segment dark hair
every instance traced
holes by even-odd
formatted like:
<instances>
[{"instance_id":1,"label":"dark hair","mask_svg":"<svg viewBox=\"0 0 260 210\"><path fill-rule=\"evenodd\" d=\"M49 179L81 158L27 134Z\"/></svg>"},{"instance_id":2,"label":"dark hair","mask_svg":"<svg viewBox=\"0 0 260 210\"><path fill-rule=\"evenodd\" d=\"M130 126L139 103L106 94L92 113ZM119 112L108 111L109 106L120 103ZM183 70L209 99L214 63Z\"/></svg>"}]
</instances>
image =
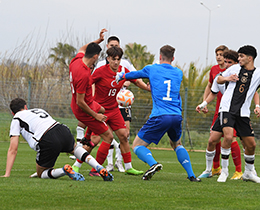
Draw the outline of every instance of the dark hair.
<instances>
[{"instance_id":1,"label":"dark hair","mask_svg":"<svg viewBox=\"0 0 260 210\"><path fill-rule=\"evenodd\" d=\"M114 36L110 36L107 41L108 44L110 41L118 41L119 44L120 42L120 41L118 37Z\"/></svg>"},{"instance_id":2,"label":"dark hair","mask_svg":"<svg viewBox=\"0 0 260 210\"><path fill-rule=\"evenodd\" d=\"M172 61L172 60L174 56L175 50L176 49L169 45L164 45L164 46L160 48L160 55L162 56L163 60Z\"/></svg>"},{"instance_id":3,"label":"dark hair","mask_svg":"<svg viewBox=\"0 0 260 210\"><path fill-rule=\"evenodd\" d=\"M101 48L99 45L93 42L89 44L88 45L85 52L85 57L87 58L91 58L95 55L100 53L102 49Z\"/></svg>"},{"instance_id":4,"label":"dark hair","mask_svg":"<svg viewBox=\"0 0 260 210\"><path fill-rule=\"evenodd\" d=\"M17 98L13 99L10 103L10 107L11 111L15 114L19 111L25 108L23 107L26 105L26 101L24 99L20 98Z\"/></svg>"},{"instance_id":5,"label":"dark hair","mask_svg":"<svg viewBox=\"0 0 260 210\"><path fill-rule=\"evenodd\" d=\"M223 57L227 59L230 59L237 63L238 63L238 53L236 51L232 50L225 50L223 54Z\"/></svg>"},{"instance_id":6,"label":"dark hair","mask_svg":"<svg viewBox=\"0 0 260 210\"><path fill-rule=\"evenodd\" d=\"M119 58L120 59L121 59L123 55L123 50L119 47L114 46L110 48L106 51L108 57L116 58L114 57L118 56Z\"/></svg>"},{"instance_id":7,"label":"dark hair","mask_svg":"<svg viewBox=\"0 0 260 210\"><path fill-rule=\"evenodd\" d=\"M252 56L254 60L257 56L257 51L253 46L249 45L245 45L245 46L240 47L238 51L238 53L240 53L250 56Z\"/></svg>"},{"instance_id":8,"label":"dark hair","mask_svg":"<svg viewBox=\"0 0 260 210\"><path fill-rule=\"evenodd\" d=\"M229 48L224 45L222 45L218 46L215 50L215 54L216 53L219 51L223 51L224 53L225 50L229 50L227 49Z\"/></svg>"}]
</instances>

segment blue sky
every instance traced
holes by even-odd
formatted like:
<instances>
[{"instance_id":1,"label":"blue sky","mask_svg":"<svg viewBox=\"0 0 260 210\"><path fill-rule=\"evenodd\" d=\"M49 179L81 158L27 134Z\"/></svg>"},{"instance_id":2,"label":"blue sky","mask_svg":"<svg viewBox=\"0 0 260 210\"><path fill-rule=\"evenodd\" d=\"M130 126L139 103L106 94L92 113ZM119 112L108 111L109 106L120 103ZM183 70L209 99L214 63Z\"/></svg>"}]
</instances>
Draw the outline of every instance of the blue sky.
<instances>
[{"instance_id":1,"label":"blue sky","mask_svg":"<svg viewBox=\"0 0 260 210\"><path fill-rule=\"evenodd\" d=\"M110 35L116 35L120 37L122 47L126 44L135 42L147 46L148 51L156 55L156 59L158 59L158 52L160 47L165 44L170 44L176 48L175 61L180 65L188 64L192 61L197 62L198 67L206 65L208 31L209 11L201 5L199 0L114 0L107 1L107 0L92 1L88 0L76 0L72 1L66 0L0 0L0 25L1 29L0 50L0 58L7 52L11 53L24 43L30 43L29 50L41 48L48 49L55 46L57 42L66 42L73 45L78 48L84 43L97 38L100 29L105 28L109 29L106 38ZM211 20L208 61L209 64L216 64L215 59L214 50L218 45L225 44L230 48L236 50L241 46L247 44L254 45L259 51L259 58L260 56L260 30L259 25L260 15L259 11L260 5L260 1L254 0L204 0L203 2L211 11ZM260 58L256 59L256 65L260 67ZM220 5L219 9L216 5Z\"/></svg>"}]
</instances>

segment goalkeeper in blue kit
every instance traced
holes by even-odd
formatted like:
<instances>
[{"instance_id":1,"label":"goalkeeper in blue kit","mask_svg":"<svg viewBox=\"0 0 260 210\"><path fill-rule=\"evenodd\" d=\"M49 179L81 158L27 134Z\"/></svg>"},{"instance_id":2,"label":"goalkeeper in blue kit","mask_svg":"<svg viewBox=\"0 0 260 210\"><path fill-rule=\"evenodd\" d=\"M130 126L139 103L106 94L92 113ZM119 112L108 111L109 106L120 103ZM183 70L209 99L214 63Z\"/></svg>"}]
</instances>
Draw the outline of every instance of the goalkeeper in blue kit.
<instances>
[{"instance_id":1,"label":"goalkeeper in blue kit","mask_svg":"<svg viewBox=\"0 0 260 210\"><path fill-rule=\"evenodd\" d=\"M174 59L175 48L168 45L166 45L160 48L160 64L147 65L142 70L127 73L121 72L117 74L116 78L117 82L124 78L128 79L145 78L149 78L153 104L153 108L150 117L140 130L134 140L133 145L133 150L139 159L146 163L150 166L150 169L145 172L142 178L144 180L150 180L155 173L161 170L163 166L154 159L151 152L147 147L152 143L158 144L163 135L167 133L170 139L170 143L175 152L180 163L187 172L189 181L200 182L201 180L196 177L193 172L188 152L180 143L180 139L182 132L182 103L180 95L180 87L184 73L179 68L171 66L171 63Z\"/></svg>"}]
</instances>

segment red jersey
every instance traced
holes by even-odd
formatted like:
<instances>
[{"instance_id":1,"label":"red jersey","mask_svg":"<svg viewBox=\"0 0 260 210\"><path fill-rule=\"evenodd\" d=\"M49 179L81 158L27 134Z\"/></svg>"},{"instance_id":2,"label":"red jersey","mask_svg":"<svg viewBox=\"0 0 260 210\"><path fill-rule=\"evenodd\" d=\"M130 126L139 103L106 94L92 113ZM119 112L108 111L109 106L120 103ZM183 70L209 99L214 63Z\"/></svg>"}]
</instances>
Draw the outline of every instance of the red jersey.
<instances>
[{"instance_id":1,"label":"red jersey","mask_svg":"<svg viewBox=\"0 0 260 210\"><path fill-rule=\"evenodd\" d=\"M71 108L75 116L86 116L86 114L76 103L76 93L83 94L85 93L85 97L84 100L88 105L89 107L93 109L92 106L93 102L92 89L92 85L91 72L90 68L85 65L82 60L84 53L78 53L75 58L71 61L69 68L71 89L72 93Z\"/></svg>"},{"instance_id":2,"label":"red jersey","mask_svg":"<svg viewBox=\"0 0 260 210\"><path fill-rule=\"evenodd\" d=\"M107 110L118 108L118 104L116 100L116 96L118 92L119 92L123 85L126 80L125 79L121 81L117 84L115 79L116 75L116 72L113 72L110 68L109 64L100 67L95 70L92 75L92 80L94 84L95 82L95 91L94 100L97 102ZM121 72L123 66L119 66L118 72ZM128 81L134 82L137 80L136 79L132 79ZM129 70L125 68L126 73L130 72Z\"/></svg>"},{"instance_id":3,"label":"red jersey","mask_svg":"<svg viewBox=\"0 0 260 210\"><path fill-rule=\"evenodd\" d=\"M214 79L218 73L219 74L221 72L225 71L227 69L222 69L218 66L220 65L215 65L211 68L210 73L209 81L212 85ZM217 99L215 111L212 123L212 127L215 122L218 116L218 114L220 103L222 96L221 92L219 91L217 95Z\"/></svg>"}]
</instances>

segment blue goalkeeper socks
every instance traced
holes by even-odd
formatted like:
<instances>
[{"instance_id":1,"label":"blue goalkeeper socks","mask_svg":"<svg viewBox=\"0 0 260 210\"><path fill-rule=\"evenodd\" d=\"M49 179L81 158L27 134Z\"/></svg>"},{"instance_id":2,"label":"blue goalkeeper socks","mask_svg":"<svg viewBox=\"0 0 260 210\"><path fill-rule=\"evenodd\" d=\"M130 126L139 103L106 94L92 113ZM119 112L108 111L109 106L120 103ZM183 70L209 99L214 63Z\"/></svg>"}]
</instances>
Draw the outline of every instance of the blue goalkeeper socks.
<instances>
[{"instance_id":1,"label":"blue goalkeeper socks","mask_svg":"<svg viewBox=\"0 0 260 210\"><path fill-rule=\"evenodd\" d=\"M146 163L151 167L153 165L157 163L153 157L151 151L147 148L144 146L136 146L133 151L134 151L134 152L140 160L141 160Z\"/></svg>"},{"instance_id":2,"label":"blue goalkeeper socks","mask_svg":"<svg viewBox=\"0 0 260 210\"><path fill-rule=\"evenodd\" d=\"M177 158L180 163L186 171L188 175L189 179L192 175L193 176L195 177L194 172L193 172L191 164L189 155L186 149L181 145L176 148L175 149L175 153L176 151Z\"/></svg>"}]
</instances>

